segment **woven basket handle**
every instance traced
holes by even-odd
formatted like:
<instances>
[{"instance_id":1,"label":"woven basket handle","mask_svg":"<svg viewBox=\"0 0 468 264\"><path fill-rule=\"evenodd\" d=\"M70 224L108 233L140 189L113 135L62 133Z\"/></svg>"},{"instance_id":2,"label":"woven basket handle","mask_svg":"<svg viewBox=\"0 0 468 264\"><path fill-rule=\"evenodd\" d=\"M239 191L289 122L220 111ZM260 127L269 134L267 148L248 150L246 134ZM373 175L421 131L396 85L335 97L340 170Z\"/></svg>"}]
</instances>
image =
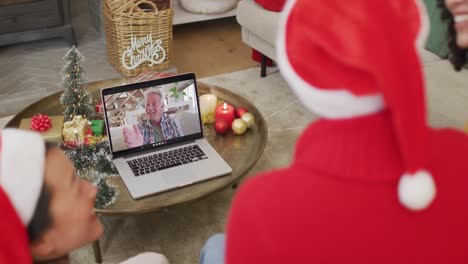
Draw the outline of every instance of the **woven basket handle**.
<instances>
[{"instance_id":1,"label":"woven basket handle","mask_svg":"<svg viewBox=\"0 0 468 264\"><path fill-rule=\"evenodd\" d=\"M158 12L158 9L156 5L151 1L145 0L137 0L139 1L135 1L132 8L130 9L130 13L137 12L143 12L152 11L156 13Z\"/></svg>"}]
</instances>

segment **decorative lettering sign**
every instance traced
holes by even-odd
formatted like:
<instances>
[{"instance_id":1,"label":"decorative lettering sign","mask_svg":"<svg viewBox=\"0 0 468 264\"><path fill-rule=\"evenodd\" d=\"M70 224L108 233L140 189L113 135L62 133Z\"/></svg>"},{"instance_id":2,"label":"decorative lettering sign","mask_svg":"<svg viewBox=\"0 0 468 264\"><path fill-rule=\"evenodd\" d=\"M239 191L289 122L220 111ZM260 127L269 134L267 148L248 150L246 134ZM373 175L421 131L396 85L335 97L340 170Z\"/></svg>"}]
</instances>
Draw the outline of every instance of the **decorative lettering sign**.
<instances>
[{"instance_id":1,"label":"decorative lettering sign","mask_svg":"<svg viewBox=\"0 0 468 264\"><path fill-rule=\"evenodd\" d=\"M166 53L162 45L162 41L159 39L153 41L152 34L149 34L144 37L138 38L131 36L131 44L122 55L121 61L123 66L128 70L132 70L136 68L144 62L149 61L149 66L162 63L166 57Z\"/></svg>"}]
</instances>

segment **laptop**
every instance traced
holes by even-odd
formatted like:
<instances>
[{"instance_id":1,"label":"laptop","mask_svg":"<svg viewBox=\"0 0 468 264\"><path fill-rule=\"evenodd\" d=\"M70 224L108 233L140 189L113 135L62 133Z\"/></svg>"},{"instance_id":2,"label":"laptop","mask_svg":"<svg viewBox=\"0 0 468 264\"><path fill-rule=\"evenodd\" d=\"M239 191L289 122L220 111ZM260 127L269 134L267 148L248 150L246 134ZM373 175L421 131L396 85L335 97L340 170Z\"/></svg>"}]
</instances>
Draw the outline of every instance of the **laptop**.
<instances>
[{"instance_id":1,"label":"laptop","mask_svg":"<svg viewBox=\"0 0 468 264\"><path fill-rule=\"evenodd\" d=\"M107 132L113 161L127 188L132 197L136 199L232 173L232 169L215 150L203 136L202 126L199 105L196 79L194 73L188 73L159 79L107 88L101 90Z\"/></svg>"}]
</instances>

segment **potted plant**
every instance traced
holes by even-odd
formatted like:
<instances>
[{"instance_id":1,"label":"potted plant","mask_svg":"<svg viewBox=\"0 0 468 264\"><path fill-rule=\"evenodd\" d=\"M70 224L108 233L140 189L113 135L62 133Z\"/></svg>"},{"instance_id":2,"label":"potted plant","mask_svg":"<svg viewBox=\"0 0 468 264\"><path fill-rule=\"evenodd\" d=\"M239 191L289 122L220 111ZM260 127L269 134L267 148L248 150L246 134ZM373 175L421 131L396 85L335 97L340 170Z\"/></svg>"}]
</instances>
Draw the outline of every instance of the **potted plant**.
<instances>
[{"instance_id":1,"label":"potted plant","mask_svg":"<svg viewBox=\"0 0 468 264\"><path fill-rule=\"evenodd\" d=\"M169 91L171 95L172 98L174 98L174 102L178 102L183 100L184 96L188 95L184 92L186 91L178 91L177 87L177 83L175 83L174 87L172 87Z\"/></svg>"}]
</instances>

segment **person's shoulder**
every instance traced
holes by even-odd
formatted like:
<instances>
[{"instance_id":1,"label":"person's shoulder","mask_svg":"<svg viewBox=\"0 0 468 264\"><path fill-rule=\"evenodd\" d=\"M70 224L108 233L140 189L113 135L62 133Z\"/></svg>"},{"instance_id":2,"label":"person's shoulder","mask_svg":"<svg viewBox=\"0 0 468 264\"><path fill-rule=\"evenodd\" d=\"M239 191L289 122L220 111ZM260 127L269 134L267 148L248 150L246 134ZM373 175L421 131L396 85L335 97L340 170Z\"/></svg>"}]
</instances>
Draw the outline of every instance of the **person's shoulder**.
<instances>
[{"instance_id":1,"label":"person's shoulder","mask_svg":"<svg viewBox=\"0 0 468 264\"><path fill-rule=\"evenodd\" d=\"M429 161L432 166L443 167L456 167L461 169L465 168L468 169L468 163L466 160L468 153L468 135L464 134L463 132L452 129L435 129L430 131L429 138Z\"/></svg>"},{"instance_id":2,"label":"person's shoulder","mask_svg":"<svg viewBox=\"0 0 468 264\"><path fill-rule=\"evenodd\" d=\"M168 120L172 122L176 119L170 115L166 113L162 113L161 120Z\"/></svg>"},{"instance_id":3,"label":"person's shoulder","mask_svg":"<svg viewBox=\"0 0 468 264\"><path fill-rule=\"evenodd\" d=\"M463 153L467 154L468 150L468 135L460 131L453 129L431 129L429 135L429 141L430 151L435 154L443 152L452 152L453 154L458 153Z\"/></svg>"},{"instance_id":4,"label":"person's shoulder","mask_svg":"<svg viewBox=\"0 0 468 264\"><path fill-rule=\"evenodd\" d=\"M452 208L465 206L468 202L468 197L466 194L466 187L468 184L468 177L465 176L468 171L468 164L467 160L468 150L468 136L462 132L451 129L440 129L433 130L430 134L428 167L434 178L437 184L437 197L440 197L439 203L444 210ZM458 215L458 217L462 217L455 211L450 212Z\"/></svg>"},{"instance_id":5,"label":"person's shoulder","mask_svg":"<svg viewBox=\"0 0 468 264\"><path fill-rule=\"evenodd\" d=\"M241 184L235 196L234 201L238 203L247 203L252 204L253 199L259 205L263 203L271 203L276 197L280 197L280 193L284 192L288 192L287 189L289 188L293 188L295 181L289 177L294 169L295 168L286 168L262 173L251 177Z\"/></svg>"}]
</instances>

